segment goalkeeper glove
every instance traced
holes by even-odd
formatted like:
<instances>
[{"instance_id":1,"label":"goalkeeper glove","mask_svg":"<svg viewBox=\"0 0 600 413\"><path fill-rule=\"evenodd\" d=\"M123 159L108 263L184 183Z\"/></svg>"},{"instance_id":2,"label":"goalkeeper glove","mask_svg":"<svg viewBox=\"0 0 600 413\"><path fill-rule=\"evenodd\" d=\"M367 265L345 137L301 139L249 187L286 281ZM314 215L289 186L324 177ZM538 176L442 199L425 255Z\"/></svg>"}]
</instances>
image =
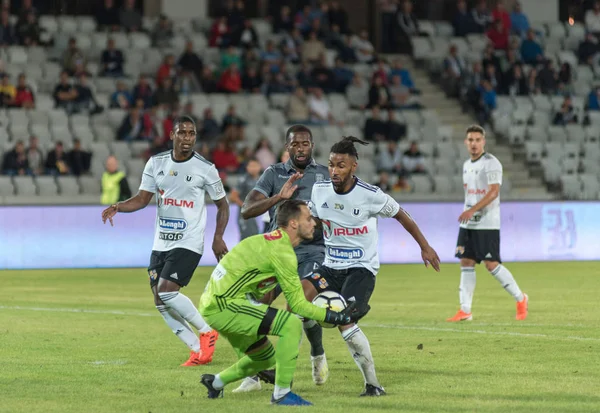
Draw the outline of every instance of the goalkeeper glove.
<instances>
[{"instance_id":1,"label":"goalkeeper glove","mask_svg":"<svg viewBox=\"0 0 600 413\"><path fill-rule=\"evenodd\" d=\"M351 302L345 309L340 312L338 312L327 309L325 318L324 322L335 325L347 325L352 323L354 319L354 314L356 310L356 302Z\"/></svg>"}]
</instances>

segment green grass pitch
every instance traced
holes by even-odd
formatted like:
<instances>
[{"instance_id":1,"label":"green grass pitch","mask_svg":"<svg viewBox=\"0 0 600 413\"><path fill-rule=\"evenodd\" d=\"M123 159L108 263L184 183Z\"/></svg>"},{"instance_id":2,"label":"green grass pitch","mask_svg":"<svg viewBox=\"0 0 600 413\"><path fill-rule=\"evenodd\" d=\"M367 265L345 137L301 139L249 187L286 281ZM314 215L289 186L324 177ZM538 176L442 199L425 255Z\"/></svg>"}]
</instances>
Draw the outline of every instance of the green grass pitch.
<instances>
[{"instance_id":1,"label":"green grass pitch","mask_svg":"<svg viewBox=\"0 0 600 413\"><path fill-rule=\"evenodd\" d=\"M515 302L480 265L471 323L449 324L444 321L457 310L458 265L444 265L440 274L419 265L383 266L379 275L370 313L361 324L370 340L380 379L389 394L385 397L365 400L357 397L363 388L362 378L337 330L325 330L324 337L331 373L329 381L322 388L312 385L308 344L303 341L293 389L313 403L317 412L600 412L600 319L598 309L600 285L600 262L564 263L513 263L506 264L530 298L530 316L524 323L515 321ZM269 406L271 386L263 384L263 391L250 394L231 394L234 384L227 388L224 400L207 400L198 379L203 372L215 373L234 362L234 353L224 340L219 340L213 364L195 368L178 367L189 356L186 347L171 333L154 308L144 269L0 271L0 412L20 413L123 412L259 412L286 408ZM199 268L186 294L197 302L211 268Z\"/></svg>"}]
</instances>

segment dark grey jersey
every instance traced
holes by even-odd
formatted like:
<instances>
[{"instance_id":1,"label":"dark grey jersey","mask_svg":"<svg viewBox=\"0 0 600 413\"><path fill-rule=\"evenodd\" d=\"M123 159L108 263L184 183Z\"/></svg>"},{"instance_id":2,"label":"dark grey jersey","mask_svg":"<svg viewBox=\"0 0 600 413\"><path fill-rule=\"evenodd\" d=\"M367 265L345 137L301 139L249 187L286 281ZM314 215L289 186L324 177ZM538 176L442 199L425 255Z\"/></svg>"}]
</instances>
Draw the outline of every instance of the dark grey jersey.
<instances>
[{"instance_id":1,"label":"dark grey jersey","mask_svg":"<svg viewBox=\"0 0 600 413\"><path fill-rule=\"evenodd\" d=\"M296 171L291 160L286 161L288 162L275 164L266 169L261 176L253 189L261 193L269 198L279 193L281 189L286 182ZM302 178L295 183L298 187L292 198L306 201L310 201L314 183L329 179L328 167L316 163L313 158L311 163L305 169ZM310 242L306 242L299 245L296 249L296 255L308 254L314 251L322 254L324 250L324 245L321 231L315 231L315 238ZM269 210L270 222L268 231L274 230L276 226L276 206Z\"/></svg>"}]
</instances>

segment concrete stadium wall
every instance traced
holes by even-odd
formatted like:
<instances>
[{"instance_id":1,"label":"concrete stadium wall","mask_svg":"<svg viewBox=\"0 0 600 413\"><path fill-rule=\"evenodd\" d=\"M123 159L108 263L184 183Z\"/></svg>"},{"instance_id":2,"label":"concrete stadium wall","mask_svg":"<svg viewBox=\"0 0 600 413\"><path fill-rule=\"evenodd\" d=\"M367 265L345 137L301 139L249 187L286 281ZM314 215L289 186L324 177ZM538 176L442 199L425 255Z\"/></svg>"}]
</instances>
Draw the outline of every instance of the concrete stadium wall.
<instances>
[{"instance_id":1,"label":"concrete stadium wall","mask_svg":"<svg viewBox=\"0 0 600 413\"><path fill-rule=\"evenodd\" d=\"M150 207L132 214L117 214L114 227L101 222L102 207L96 206L20 206L16 207L0 207L0 269L116 267L146 267L152 247L156 208ZM539 202L525 203L507 202L502 205L502 224L501 251L504 261L600 260L600 250L597 246L597 235L600 231L600 222L597 218L600 202ZM457 218L462 210L461 203L412 203L403 205L417 222L444 263L455 263L455 245L458 228ZM379 226L380 235L379 250L381 263L420 263L420 251L415 243L399 224L390 221ZM211 250L212 236L214 232L216 208L209 204L205 254L200 265L214 265L216 261ZM237 243L239 236L236 220L238 215L237 207L232 206L231 219L224 238L230 249Z\"/></svg>"}]
</instances>

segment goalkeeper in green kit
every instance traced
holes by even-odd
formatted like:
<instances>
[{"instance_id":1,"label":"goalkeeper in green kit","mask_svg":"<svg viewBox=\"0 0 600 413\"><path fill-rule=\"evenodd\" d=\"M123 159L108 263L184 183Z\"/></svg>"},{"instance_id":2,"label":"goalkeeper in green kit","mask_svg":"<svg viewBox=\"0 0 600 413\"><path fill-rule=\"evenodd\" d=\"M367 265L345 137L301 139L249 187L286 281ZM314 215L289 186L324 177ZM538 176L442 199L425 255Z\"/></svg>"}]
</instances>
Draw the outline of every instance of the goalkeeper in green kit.
<instances>
[{"instance_id":1,"label":"goalkeeper in green kit","mask_svg":"<svg viewBox=\"0 0 600 413\"><path fill-rule=\"evenodd\" d=\"M241 357L237 363L216 375L206 374L202 375L201 383L207 388L209 398L223 398L223 387L228 384L276 366L275 387L271 403L282 405L312 405L290 390L296 365L302 333L302 322L293 313L305 318L337 325L346 325L353 322L354 303L340 312L318 307L306 300L297 271L297 259L293 249L301 242L312 239L316 223L312 217L305 202L298 200L287 200L278 207L277 218L278 229L270 233L252 236L243 240L228 253L215 268L200 300L199 310L205 321L223 337L227 339ZM275 288L279 283L291 312L273 308L259 302L261 298ZM279 336L276 350L268 339L267 335Z\"/></svg>"}]
</instances>

